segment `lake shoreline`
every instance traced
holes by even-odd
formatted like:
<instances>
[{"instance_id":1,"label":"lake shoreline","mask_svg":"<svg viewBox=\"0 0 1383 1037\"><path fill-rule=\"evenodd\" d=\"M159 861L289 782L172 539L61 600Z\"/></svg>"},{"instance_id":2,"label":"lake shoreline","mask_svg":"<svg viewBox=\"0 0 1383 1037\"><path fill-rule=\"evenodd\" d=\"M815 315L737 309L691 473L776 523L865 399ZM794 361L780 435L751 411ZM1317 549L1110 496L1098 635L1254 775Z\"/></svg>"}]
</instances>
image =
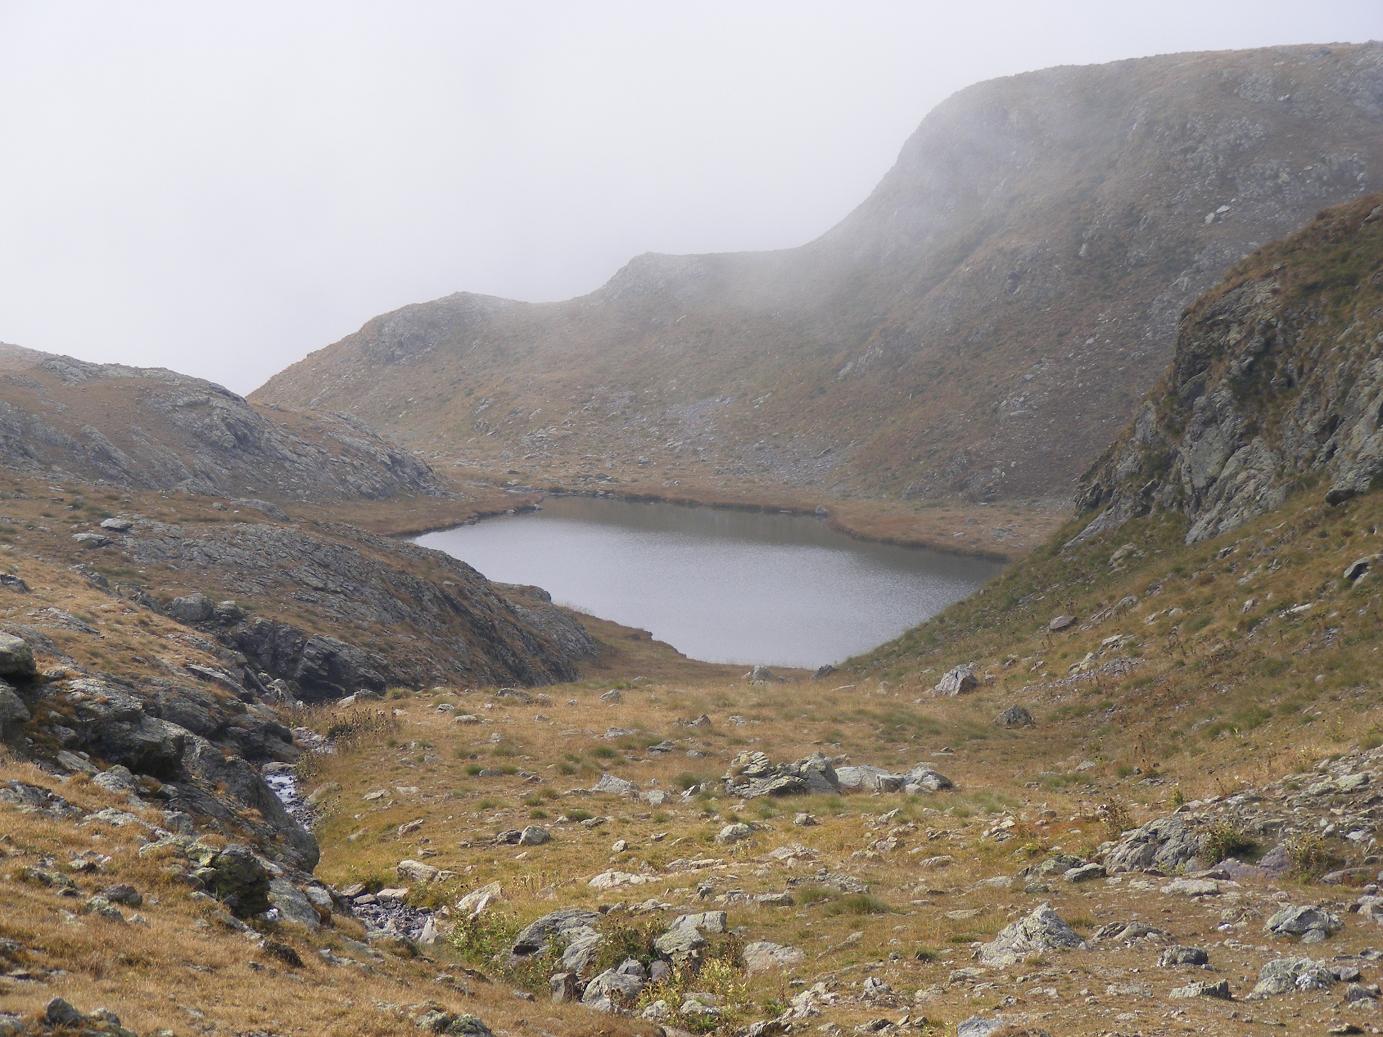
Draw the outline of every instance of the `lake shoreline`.
<instances>
[{"instance_id":1,"label":"lake shoreline","mask_svg":"<svg viewBox=\"0 0 1383 1037\"><path fill-rule=\"evenodd\" d=\"M650 503L733 512L788 515L815 518L823 523L826 528L860 542L932 551L953 556L1007 564L1016 560L1022 554L976 548L959 547L934 537L875 534L845 520L826 506L813 507L776 502L733 501L713 500L693 495L677 495L640 491L586 490L557 487L524 489L524 498L512 506L465 511L453 521L431 522L423 526L391 528L387 536L409 539L507 516L541 510L542 502L550 497L608 500L630 503Z\"/></svg>"},{"instance_id":2,"label":"lake shoreline","mask_svg":"<svg viewBox=\"0 0 1383 1037\"><path fill-rule=\"evenodd\" d=\"M496 523L475 519L416 536L414 542L459 558L496 583L539 585L559 604L633 628L645 629L695 660L735 663L744 660L808 670L867 652L969 594L999 573L1004 563L994 558L848 535L815 511L757 506L723 507L696 506L639 495L555 493L503 510L511 518L535 511L522 523Z\"/></svg>"}]
</instances>

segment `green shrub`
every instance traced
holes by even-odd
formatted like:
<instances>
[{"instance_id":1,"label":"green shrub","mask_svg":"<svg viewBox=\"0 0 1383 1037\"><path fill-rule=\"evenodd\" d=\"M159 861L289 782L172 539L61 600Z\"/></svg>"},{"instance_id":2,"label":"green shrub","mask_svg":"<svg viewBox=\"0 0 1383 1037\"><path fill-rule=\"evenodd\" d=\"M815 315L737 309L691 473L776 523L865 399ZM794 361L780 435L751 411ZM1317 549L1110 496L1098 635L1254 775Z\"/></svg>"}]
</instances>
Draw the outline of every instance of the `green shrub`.
<instances>
[{"instance_id":1,"label":"green shrub","mask_svg":"<svg viewBox=\"0 0 1383 1037\"><path fill-rule=\"evenodd\" d=\"M845 894L828 903L825 910L828 915L852 915L865 916L891 913L893 909L878 897L863 893Z\"/></svg>"},{"instance_id":2,"label":"green shrub","mask_svg":"<svg viewBox=\"0 0 1383 1037\"><path fill-rule=\"evenodd\" d=\"M1257 851L1257 843L1245 832L1231 821L1218 821L1211 824L1206 832L1203 853L1208 863L1212 865L1231 857L1249 857Z\"/></svg>"}]
</instances>

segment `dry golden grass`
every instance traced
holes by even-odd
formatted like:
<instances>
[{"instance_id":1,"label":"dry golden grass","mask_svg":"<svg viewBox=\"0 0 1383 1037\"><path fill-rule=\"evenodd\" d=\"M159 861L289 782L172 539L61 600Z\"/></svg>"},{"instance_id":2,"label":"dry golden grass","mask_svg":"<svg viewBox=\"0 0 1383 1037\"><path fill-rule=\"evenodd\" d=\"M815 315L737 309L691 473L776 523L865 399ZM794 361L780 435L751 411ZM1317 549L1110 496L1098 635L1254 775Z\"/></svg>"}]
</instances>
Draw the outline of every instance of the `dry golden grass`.
<instances>
[{"instance_id":1,"label":"dry golden grass","mask_svg":"<svg viewBox=\"0 0 1383 1037\"><path fill-rule=\"evenodd\" d=\"M416 902L438 907L491 880L503 885L500 931L564 905L609 906L608 925L633 929L683 910L717 909L719 895L794 892L791 908L735 899L724 905L743 939L794 944L807 954L801 967L754 977L726 1028L776 1013L803 984L825 979L849 994L870 974L888 981L899 1004L848 1003L808 1022L849 1026L911 1010L944 1034L958 1020L999 1005L1054 1033L1315 1033L1334 1020L1335 994L1300 994L1247 1014L1236 1004L1167 1001L1167 992L1199 974L1152 968L1156 947L1074 952L965 979L974 942L987 939L1038 899L1000 880L1053 852L1087 854L1108 835L1100 809L1121 804L1133 824L1168 811L1178 793L1190 799L1263 782L1383 735L1378 662L1383 586L1374 576L1351 588L1338 578L1346 563L1378 551L1383 501L1378 493L1332 510L1298 499L1280 513L1212 543L1184 548L1177 522L1149 521L1075 552L1039 551L974 598L830 679L748 687L734 668L691 663L640 633L588 619L609 648L584 681L540 690L528 704L481 687L395 693L377 707L398 715L390 730L308 764L311 785L327 787L319 829L324 880L396 884L399 859L419 858L456 876L412 892ZM85 1008L107 1004L135 1027L314 1034L416 1032L405 1016L378 1005L435 1001L514 1033L624 1032L645 1024L513 997L501 982L462 993L434 977L477 962L444 945L430 963L387 958L362 969L324 965L307 935L285 933L307 965L287 970L214 921L217 911L162 875L161 862L135 857L132 833L72 828L3 809L2 872L95 847L114 858L106 876L75 876L85 891L125 880L154 895L146 928L64 916L81 903L42 887L6 881L0 933L34 949L29 968L66 968L66 977L0 985L0 1004L30 1009L57 993ZM210 659L178 625L93 591L69 567L68 515L128 508L127 498L52 493L0 507L25 514L17 543L34 595L5 598L0 621L28 622L45 605L92 617L102 636L53 629L59 648L86 666L128 675ZM1085 936L1102 923L1139 918L1211 950L1216 971L1242 996L1267 955L1296 948L1265 944L1260 922L1272 905L1270 891L1250 887L1207 902L1169 896L1131 876L1116 883L1056 884L1045 897ZM929 760L960 786L935 796L853 795L742 803L724 796L717 779L744 748L784 761L817 751L892 768ZM604 770L673 795L660 806L585 792ZM949 701L926 693L947 666L970 660L987 679L977 692ZM1117 633L1132 640L1096 658L1135 661L1129 672L1074 680L1068 670ZM210 522L221 513L173 499L140 499L139 510ZM495 845L496 833L533 823L550 827L552 842L529 848ZM826 891L814 875L821 866L868 883L867 899ZM1015 701L1035 712L1037 729L998 729L991 717ZM762 826L746 843L718 846L715 832L737 818ZM588 879L608 869L650 876L640 884L596 891ZM1328 946L1331 955L1362 951L1371 934L1353 923ZM1290 897L1344 906L1339 888L1288 885ZM61 785L62 794L89 808L110 802L79 778ZM347 958L358 930L345 922L321 939ZM673 907L647 917L618 910L652 897ZM1082 619L1072 630L1049 635L1046 620L1068 610ZM9 759L0 776L59 785ZM691 781L710 781L710 792L684 801L676 792ZM1110 556L1128 540L1140 553L1113 567ZM1104 618L1090 618L1128 594L1137 602ZM796 811L813 812L819 825L795 826ZM684 870L672 862L710 858L715 863ZM666 755L648 749L666 738L676 744ZM1148 995L1110 984L1146 984ZM323 728L333 712L305 718ZM685 724L705 712L709 727Z\"/></svg>"},{"instance_id":2,"label":"dry golden grass","mask_svg":"<svg viewBox=\"0 0 1383 1037\"><path fill-rule=\"evenodd\" d=\"M442 964L383 955L371 959L343 939L361 937L358 926L311 936L285 927L265 930L274 940L294 946L305 964L292 969L258 948L254 938L222 926L219 906L192 898L188 887L165 873L166 858L138 854L139 840L131 829L51 820L1 807L0 867L5 895L0 917L0 939L15 939L24 949L22 968L39 978L33 981L0 979L0 1009L37 1012L52 996L62 996L84 1010L107 1006L139 1032L166 1027L178 1032L237 1033L252 1031L309 1035L401 1035L418 1033L410 1018L424 1002L479 1015L496 1028L516 1033L615 1034L636 1032L638 1026L563 1006L520 1002L504 988L463 978L460 983L440 979ZM23 763L0 754L0 781L19 780L47 787L88 810L127 805L79 778L62 783ZM84 898L115 882L131 883L145 896L145 904L125 912L144 919L123 924L80 912ZM23 868L42 864L68 875L79 891L75 897L18 877ZM65 862L88 850L112 857L100 872L87 874L68 871ZM329 966L316 951L327 946L353 963Z\"/></svg>"}]
</instances>

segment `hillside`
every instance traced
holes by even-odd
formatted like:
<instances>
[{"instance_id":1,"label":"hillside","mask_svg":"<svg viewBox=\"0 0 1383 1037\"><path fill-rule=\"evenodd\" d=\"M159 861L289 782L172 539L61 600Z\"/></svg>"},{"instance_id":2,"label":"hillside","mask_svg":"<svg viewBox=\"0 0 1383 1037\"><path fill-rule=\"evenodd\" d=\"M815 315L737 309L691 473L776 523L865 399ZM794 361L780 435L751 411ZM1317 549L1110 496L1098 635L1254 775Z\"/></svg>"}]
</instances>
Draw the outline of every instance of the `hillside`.
<instances>
[{"instance_id":1,"label":"hillside","mask_svg":"<svg viewBox=\"0 0 1383 1037\"><path fill-rule=\"evenodd\" d=\"M772 253L637 257L589 296L554 304L529 304L462 293L390 313L284 371L251 396L255 402L353 414L441 462L509 474L532 484L814 504L864 497L928 505L947 500L1039 502L1057 508L1167 365L1179 312L1248 251L1296 227L1323 206L1383 187L1383 44L1363 44L1161 56L1090 67L1061 67L982 83L955 94L927 116L873 194L837 226L806 246Z\"/></svg>"},{"instance_id":2,"label":"hillside","mask_svg":"<svg viewBox=\"0 0 1383 1037\"><path fill-rule=\"evenodd\" d=\"M1168 448L1125 455L1150 419L1139 416L1087 482L1107 489L1050 541L965 601L839 671L811 680L696 666L632 638L594 668L542 692L487 679L400 673L397 688L289 709L220 640L234 611L191 595L203 554L238 558L257 520L174 495L67 494L21 479L6 487L0 621L0 643L0 882L0 1028L17 1012L34 1033L62 1033L62 1019L106 1005L141 1033L188 1026L210 1033L735 1036L771 1037L812 1032L971 1037L1365 1034L1378 1024L1383 738L1379 632L1383 627L1383 489L1369 484L1369 438L1348 431L1360 411L1383 322L1375 281L1383 263L1374 196L1333 209L1292 237L1256 252L1187 312L1175 362L1149 403ZM445 561L325 524L273 525L253 535L309 558L299 579L273 583L274 556L247 566L236 590L264 620L353 624L357 604L322 567L349 538L368 586L434 602L461 575ZM1222 392L1262 442L1261 484L1283 491L1245 497L1232 528L1187 537L1208 510L1170 493L1186 467L1179 414ZM1339 413L1337 449L1299 455L1292 445L1300 414ZM113 504L139 513L119 547L72 539ZM1147 505L1100 522L1123 490L1150 482ZM427 634L387 616L374 629L381 642ZM414 644L431 663L451 641ZM97 1015L81 1022L90 1032L116 1032Z\"/></svg>"},{"instance_id":3,"label":"hillside","mask_svg":"<svg viewBox=\"0 0 1383 1037\"><path fill-rule=\"evenodd\" d=\"M267 499L278 502L386 498L447 493L427 464L387 442L359 422L338 416L309 415L272 407L256 407L216 384L166 370L89 363L0 343L0 449L9 470L139 489L174 489L196 494Z\"/></svg>"}]
</instances>

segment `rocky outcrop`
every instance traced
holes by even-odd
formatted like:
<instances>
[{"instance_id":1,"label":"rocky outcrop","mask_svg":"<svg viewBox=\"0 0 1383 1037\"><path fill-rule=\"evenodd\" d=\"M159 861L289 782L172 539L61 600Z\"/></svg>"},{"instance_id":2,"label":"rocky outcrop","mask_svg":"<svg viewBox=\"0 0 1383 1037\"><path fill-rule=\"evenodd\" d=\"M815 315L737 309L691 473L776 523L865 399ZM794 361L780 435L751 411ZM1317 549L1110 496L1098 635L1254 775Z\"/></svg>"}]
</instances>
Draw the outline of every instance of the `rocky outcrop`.
<instances>
[{"instance_id":1,"label":"rocky outcrop","mask_svg":"<svg viewBox=\"0 0 1383 1037\"><path fill-rule=\"evenodd\" d=\"M1383 782L1383 749L1358 750L1321 761L1315 770L1286 776L1278 781L1212 799L1187 802L1172 813L1126 832L1100 848L1100 858L1110 872L1139 870L1173 874L1200 866L1221 868L1221 875L1248 880L1273 880L1293 872L1343 885L1370 883L1377 875L1377 867L1369 867L1373 834L1383 822L1383 804L1377 791ZM1223 855L1227 852L1253 858L1251 863Z\"/></svg>"},{"instance_id":2,"label":"rocky outcrop","mask_svg":"<svg viewBox=\"0 0 1383 1037\"><path fill-rule=\"evenodd\" d=\"M951 780L927 764L919 764L904 772L894 772L870 765L834 765L831 760L819 754L788 763L774 763L763 752L745 751L736 755L723 779L726 793L746 799L806 794L834 793L844 791L931 793L954 787Z\"/></svg>"},{"instance_id":3,"label":"rocky outcrop","mask_svg":"<svg viewBox=\"0 0 1383 1037\"><path fill-rule=\"evenodd\" d=\"M349 412L411 445L596 487L658 469L711 482L735 479L831 495L852 492L922 498L1064 498L1166 367L1179 312L1253 247L1289 232L1321 208L1383 187L1383 45L1365 44L1174 55L1031 72L970 86L929 112L876 190L835 228L804 247L768 253L636 257L597 292L565 303L534 305L462 293L389 313L277 375L251 399Z\"/></svg>"},{"instance_id":4,"label":"rocky outcrop","mask_svg":"<svg viewBox=\"0 0 1383 1037\"><path fill-rule=\"evenodd\" d=\"M581 625L534 591L502 591L469 566L442 553L346 527L311 528L263 523L232 523L186 526L139 520L115 548L150 573L146 582L198 585L214 592L177 595L163 606L170 615L211 634L244 657L251 670L285 680L302 700L315 701L393 685L419 686L446 680L533 684L574 678L578 662L595 654L596 645ZM212 601L233 592L244 605L228 600Z\"/></svg>"},{"instance_id":5,"label":"rocky outcrop","mask_svg":"<svg viewBox=\"0 0 1383 1037\"><path fill-rule=\"evenodd\" d=\"M293 410L254 406L219 385L169 371L90 363L0 344L0 453L8 467L17 471L139 489L176 489L199 494L279 500L368 499L445 493L435 474L422 461L392 445L357 421L345 417L309 416Z\"/></svg>"},{"instance_id":6,"label":"rocky outcrop","mask_svg":"<svg viewBox=\"0 0 1383 1037\"><path fill-rule=\"evenodd\" d=\"M299 755L290 733L265 706L245 703L231 695L214 696L194 688L157 684L139 689L111 678L83 677L35 687L29 695L29 711L45 719L25 726L26 732L56 741L65 753L75 753L125 776L107 783L105 774L96 775L96 782L139 799L146 792L135 777L150 777L162 810L195 818L205 827L251 838L306 870L316 865L318 853L315 840L288 812L260 774L259 764L295 759Z\"/></svg>"},{"instance_id":7,"label":"rocky outcrop","mask_svg":"<svg viewBox=\"0 0 1383 1037\"><path fill-rule=\"evenodd\" d=\"M1171 372L1144 404L1127 432L1083 479L1077 503L1093 517L1082 536L1098 533L1153 510L1178 511L1189 519L1188 543L1218 535L1279 506L1296 487L1312 485L1331 503L1341 503L1379 484L1383 469L1383 194L1328 210L1300 232L1258 251L1234 269L1220 286L1197 302L1181 322Z\"/></svg>"}]
</instances>

